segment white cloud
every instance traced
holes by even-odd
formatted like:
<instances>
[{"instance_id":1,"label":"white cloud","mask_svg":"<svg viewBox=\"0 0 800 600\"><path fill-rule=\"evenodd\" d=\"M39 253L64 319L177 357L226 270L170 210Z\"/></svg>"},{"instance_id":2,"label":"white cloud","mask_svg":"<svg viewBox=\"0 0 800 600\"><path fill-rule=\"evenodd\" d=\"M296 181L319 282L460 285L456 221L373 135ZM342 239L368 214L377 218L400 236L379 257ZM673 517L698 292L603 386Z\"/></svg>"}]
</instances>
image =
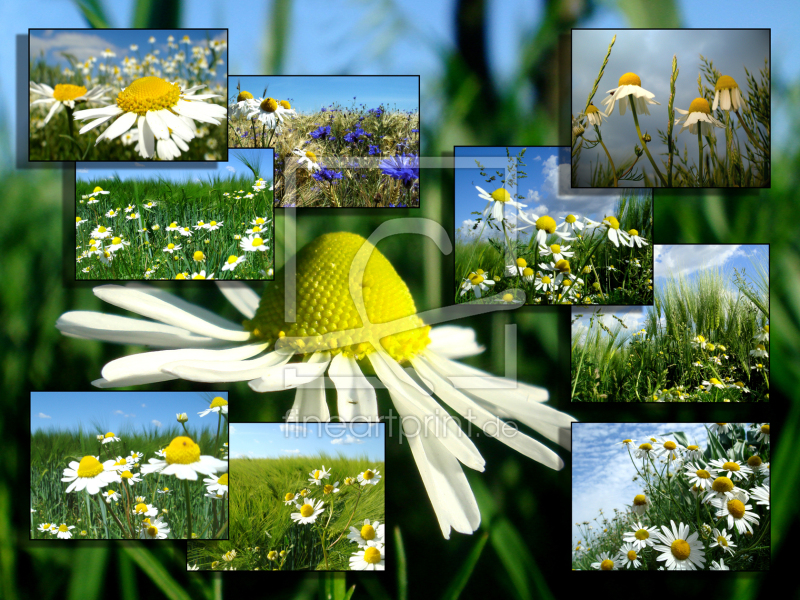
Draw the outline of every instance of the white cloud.
<instances>
[{"instance_id":1,"label":"white cloud","mask_svg":"<svg viewBox=\"0 0 800 600\"><path fill-rule=\"evenodd\" d=\"M91 56L101 59L101 52L110 49L116 53L119 60L126 55L126 49L112 44L98 35L82 33L77 31L64 31L50 35L46 33L44 37L30 35L30 48L31 58L39 56L43 51L46 55L50 50L56 53L65 53L73 55L80 61L85 61Z\"/></svg>"},{"instance_id":2,"label":"white cloud","mask_svg":"<svg viewBox=\"0 0 800 600\"><path fill-rule=\"evenodd\" d=\"M120 410L116 410L115 412L114 410L114 414L118 414L123 415L125 414L124 411Z\"/></svg>"},{"instance_id":3,"label":"white cloud","mask_svg":"<svg viewBox=\"0 0 800 600\"><path fill-rule=\"evenodd\" d=\"M237 430L236 429L233 425L230 425L229 428L229 433L234 434L232 433L236 433Z\"/></svg>"},{"instance_id":4,"label":"white cloud","mask_svg":"<svg viewBox=\"0 0 800 600\"><path fill-rule=\"evenodd\" d=\"M231 172L234 173L236 172L236 169L232 166L228 165L227 167L226 165L226 169Z\"/></svg>"},{"instance_id":5,"label":"white cloud","mask_svg":"<svg viewBox=\"0 0 800 600\"><path fill-rule=\"evenodd\" d=\"M39 418L46 419L52 419L52 417L43 413L40 412L38 415Z\"/></svg>"},{"instance_id":6,"label":"white cloud","mask_svg":"<svg viewBox=\"0 0 800 600\"><path fill-rule=\"evenodd\" d=\"M163 425L162 424L160 421L154 419L154 420L151 421L152 424L159 428Z\"/></svg>"},{"instance_id":7,"label":"white cloud","mask_svg":"<svg viewBox=\"0 0 800 600\"><path fill-rule=\"evenodd\" d=\"M300 450L298 449L284 449L281 451L288 453L300 453Z\"/></svg>"},{"instance_id":8,"label":"white cloud","mask_svg":"<svg viewBox=\"0 0 800 600\"><path fill-rule=\"evenodd\" d=\"M539 156L536 157L532 160L536 161L540 161L541 159L541 157Z\"/></svg>"},{"instance_id":9,"label":"white cloud","mask_svg":"<svg viewBox=\"0 0 800 600\"><path fill-rule=\"evenodd\" d=\"M707 268L721 267L737 256L746 256L747 252L745 247L738 245L654 245L654 273L656 277L663 277L685 275Z\"/></svg>"},{"instance_id":10,"label":"white cloud","mask_svg":"<svg viewBox=\"0 0 800 600\"><path fill-rule=\"evenodd\" d=\"M297 424L280 424L279 427L281 431L286 433L290 432L301 433L306 433L307 429L305 425Z\"/></svg>"},{"instance_id":11,"label":"white cloud","mask_svg":"<svg viewBox=\"0 0 800 600\"><path fill-rule=\"evenodd\" d=\"M145 404L141 404L141 407L146 407L146 405Z\"/></svg>"},{"instance_id":12,"label":"white cloud","mask_svg":"<svg viewBox=\"0 0 800 600\"><path fill-rule=\"evenodd\" d=\"M89 170L87 169L76 169L77 174L78 173L82 173L87 174L89 173Z\"/></svg>"},{"instance_id":13,"label":"white cloud","mask_svg":"<svg viewBox=\"0 0 800 600\"><path fill-rule=\"evenodd\" d=\"M364 443L363 441L347 433L343 438L336 438L331 441L331 444L337 445L341 445L360 444Z\"/></svg>"}]
</instances>

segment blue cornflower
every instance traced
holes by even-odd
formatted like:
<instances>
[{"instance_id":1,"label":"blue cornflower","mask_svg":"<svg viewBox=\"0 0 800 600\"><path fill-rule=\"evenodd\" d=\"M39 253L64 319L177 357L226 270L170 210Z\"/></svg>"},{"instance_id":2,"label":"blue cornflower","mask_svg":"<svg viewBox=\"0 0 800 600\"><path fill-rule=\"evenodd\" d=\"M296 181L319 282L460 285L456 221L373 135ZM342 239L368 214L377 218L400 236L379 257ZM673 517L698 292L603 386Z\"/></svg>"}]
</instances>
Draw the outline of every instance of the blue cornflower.
<instances>
[{"instance_id":1,"label":"blue cornflower","mask_svg":"<svg viewBox=\"0 0 800 600\"><path fill-rule=\"evenodd\" d=\"M383 113L384 112L382 107L377 107L379 108L369 109L368 112L372 114L377 118L380 118Z\"/></svg>"},{"instance_id":2,"label":"blue cornflower","mask_svg":"<svg viewBox=\"0 0 800 600\"><path fill-rule=\"evenodd\" d=\"M416 156L395 156L381 161L379 165L383 173L395 179L402 181L406 187L410 187L414 181L419 178L419 158Z\"/></svg>"},{"instance_id":3,"label":"blue cornflower","mask_svg":"<svg viewBox=\"0 0 800 600\"><path fill-rule=\"evenodd\" d=\"M369 156L380 155L380 152L381 154L380 147L377 145L369 145Z\"/></svg>"},{"instance_id":4,"label":"blue cornflower","mask_svg":"<svg viewBox=\"0 0 800 600\"><path fill-rule=\"evenodd\" d=\"M411 132L415 133L419 133L419 129L412 129Z\"/></svg>"},{"instance_id":5,"label":"blue cornflower","mask_svg":"<svg viewBox=\"0 0 800 600\"><path fill-rule=\"evenodd\" d=\"M332 183L333 180L342 178L342 174L333 170L320 165L320 169L311 175L313 178L321 182L326 181Z\"/></svg>"},{"instance_id":6,"label":"blue cornflower","mask_svg":"<svg viewBox=\"0 0 800 600\"><path fill-rule=\"evenodd\" d=\"M314 139L328 139L333 140L336 138L331 136L331 126L322 126L308 134Z\"/></svg>"}]
</instances>

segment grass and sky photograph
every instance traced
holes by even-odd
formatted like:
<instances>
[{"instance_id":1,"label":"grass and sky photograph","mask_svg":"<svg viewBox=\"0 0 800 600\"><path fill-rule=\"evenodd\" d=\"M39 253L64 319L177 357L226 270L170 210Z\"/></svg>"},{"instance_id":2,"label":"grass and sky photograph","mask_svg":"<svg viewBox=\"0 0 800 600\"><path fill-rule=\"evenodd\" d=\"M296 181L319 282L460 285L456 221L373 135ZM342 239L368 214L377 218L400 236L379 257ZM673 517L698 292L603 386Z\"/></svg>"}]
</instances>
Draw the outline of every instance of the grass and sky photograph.
<instances>
[{"instance_id":1,"label":"grass and sky photograph","mask_svg":"<svg viewBox=\"0 0 800 600\"><path fill-rule=\"evenodd\" d=\"M537 305L568 304L652 304L652 192L640 190L606 194L588 190L572 190L569 186L569 156L565 149L549 147L456 147L455 198L456 240L455 251L456 301L521 302Z\"/></svg>"},{"instance_id":2,"label":"grass and sky photograph","mask_svg":"<svg viewBox=\"0 0 800 600\"><path fill-rule=\"evenodd\" d=\"M166 165L156 168L144 163L125 165L78 163L76 167L76 278L80 280L207 279L232 279L257 280L272 279L274 266L274 223L272 193L273 151L268 149L231 150L229 161L209 165Z\"/></svg>"},{"instance_id":3,"label":"grass and sky photograph","mask_svg":"<svg viewBox=\"0 0 800 600\"><path fill-rule=\"evenodd\" d=\"M276 153L276 204L283 207L338 207L397 208L418 207L420 198L419 171L420 137L419 89L420 81L418 76L335 76L249 77L231 76L229 80L228 116L229 120L228 147L274 148Z\"/></svg>"},{"instance_id":4,"label":"grass and sky photograph","mask_svg":"<svg viewBox=\"0 0 800 600\"><path fill-rule=\"evenodd\" d=\"M30 161L131 161L144 159L209 161L226 160L227 154L224 101L227 94L227 30L115 30L31 29L29 40L30 109L29 130Z\"/></svg>"},{"instance_id":5,"label":"grass and sky photograph","mask_svg":"<svg viewBox=\"0 0 800 600\"><path fill-rule=\"evenodd\" d=\"M236 484L231 495L231 538L223 543L191 543L188 552L188 568L202 570L385 570L386 538L385 511L385 423L232 423L231 428L231 474Z\"/></svg>"},{"instance_id":6,"label":"grass and sky photograph","mask_svg":"<svg viewBox=\"0 0 800 600\"><path fill-rule=\"evenodd\" d=\"M770 448L769 423L667 423L575 423L572 429L573 448L571 529L573 570L712 570L757 571L770 569Z\"/></svg>"},{"instance_id":7,"label":"grass and sky photograph","mask_svg":"<svg viewBox=\"0 0 800 600\"><path fill-rule=\"evenodd\" d=\"M769 400L769 245L655 245L655 304L651 307L607 307L585 310L573 306L571 332L572 402L765 402Z\"/></svg>"},{"instance_id":8,"label":"grass and sky photograph","mask_svg":"<svg viewBox=\"0 0 800 600\"><path fill-rule=\"evenodd\" d=\"M31 392L31 449L31 540L70 539L228 539L228 462L227 393L97 391L93 392Z\"/></svg>"},{"instance_id":9,"label":"grass and sky photograph","mask_svg":"<svg viewBox=\"0 0 800 600\"><path fill-rule=\"evenodd\" d=\"M573 186L578 187L770 187L770 166L771 90L770 31L766 29L641 30L575 30L572 34L572 126Z\"/></svg>"}]
</instances>

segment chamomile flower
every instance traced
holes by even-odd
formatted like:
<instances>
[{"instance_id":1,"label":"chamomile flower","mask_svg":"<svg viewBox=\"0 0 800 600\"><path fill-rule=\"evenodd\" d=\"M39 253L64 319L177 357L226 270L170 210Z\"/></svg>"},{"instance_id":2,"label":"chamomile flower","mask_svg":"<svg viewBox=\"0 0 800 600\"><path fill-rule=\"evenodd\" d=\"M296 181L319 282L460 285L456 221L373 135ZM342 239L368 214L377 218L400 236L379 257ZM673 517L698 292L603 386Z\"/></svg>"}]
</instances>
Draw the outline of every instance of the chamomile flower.
<instances>
[{"instance_id":1,"label":"chamomile flower","mask_svg":"<svg viewBox=\"0 0 800 600\"><path fill-rule=\"evenodd\" d=\"M226 108L204 101L219 96L215 94L198 95L194 93L206 85L195 86L182 91L179 85L154 76L148 76L137 79L119 93L114 104L101 108L78 111L73 114L76 120L92 120L80 130L81 134L117 117L115 121L98 136L96 144L105 139L113 140L137 125L139 141L138 147L140 155L145 158L154 158L157 152L159 158L169 160L180 155L180 150L171 134L186 143L195 137L194 120L217 125L227 114Z\"/></svg>"},{"instance_id":2,"label":"chamomile flower","mask_svg":"<svg viewBox=\"0 0 800 600\"><path fill-rule=\"evenodd\" d=\"M208 231L215 231L219 229L223 226L224 222L220 221L218 222L213 220L211 221L205 225L205 229Z\"/></svg>"},{"instance_id":3,"label":"chamomile flower","mask_svg":"<svg viewBox=\"0 0 800 600\"><path fill-rule=\"evenodd\" d=\"M724 564L724 559L722 558L721 557L719 561L712 561L711 565L709 566L709 570L730 570L729 567Z\"/></svg>"},{"instance_id":4,"label":"chamomile flower","mask_svg":"<svg viewBox=\"0 0 800 600\"><path fill-rule=\"evenodd\" d=\"M111 237L113 234L113 230L104 226L98 226L91 232L90 236L94 239L105 239Z\"/></svg>"},{"instance_id":5,"label":"chamomile flower","mask_svg":"<svg viewBox=\"0 0 800 600\"><path fill-rule=\"evenodd\" d=\"M330 469L326 470L323 464L322 468L311 472L308 474L312 477L307 480L316 485L320 485L324 479L330 478Z\"/></svg>"},{"instance_id":6,"label":"chamomile flower","mask_svg":"<svg viewBox=\"0 0 800 600\"><path fill-rule=\"evenodd\" d=\"M632 229L627 232L630 238L630 242L629 246L631 247L635 246L639 248L649 245L647 241L643 238L639 236L639 232L635 229ZM640 263L635 265L640 267ZM638 263L638 259L635 261Z\"/></svg>"},{"instance_id":7,"label":"chamomile flower","mask_svg":"<svg viewBox=\"0 0 800 600\"><path fill-rule=\"evenodd\" d=\"M79 216L77 216L76 219L76 229L83 223L89 221L86 219L84 219Z\"/></svg>"},{"instance_id":8,"label":"chamomile flower","mask_svg":"<svg viewBox=\"0 0 800 600\"><path fill-rule=\"evenodd\" d=\"M237 96L237 101L228 106L229 118L234 119L245 118L247 114L257 110L259 103L256 101L251 93L245 90L241 90Z\"/></svg>"},{"instance_id":9,"label":"chamomile flower","mask_svg":"<svg viewBox=\"0 0 800 600\"><path fill-rule=\"evenodd\" d=\"M711 115L711 108L705 98L697 98L691 102L688 111L675 107L675 110L683 115L675 120L675 125L683 125L678 133L681 133L688 128L691 134L697 134L698 124L702 135L710 135L713 131L713 127L724 128L723 124Z\"/></svg>"},{"instance_id":10,"label":"chamomile flower","mask_svg":"<svg viewBox=\"0 0 800 600\"><path fill-rule=\"evenodd\" d=\"M720 473L733 480L738 480L747 479L752 473L752 471L748 465L738 462L740 461L716 459L709 461L709 464L718 470Z\"/></svg>"},{"instance_id":11,"label":"chamomile flower","mask_svg":"<svg viewBox=\"0 0 800 600\"><path fill-rule=\"evenodd\" d=\"M770 486L768 482L760 486L757 486L751 489L750 492L751 497L755 499L757 504L761 505L765 505L770 510Z\"/></svg>"},{"instance_id":12,"label":"chamomile flower","mask_svg":"<svg viewBox=\"0 0 800 600\"><path fill-rule=\"evenodd\" d=\"M120 438L116 436L113 432L109 432L104 435L104 438L102 444L104 445L109 443L118 442L120 441Z\"/></svg>"},{"instance_id":13,"label":"chamomile flower","mask_svg":"<svg viewBox=\"0 0 800 600\"><path fill-rule=\"evenodd\" d=\"M179 231L182 229L176 222L172 222L171 224L166 227L166 231Z\"/></svg>"},{"instance_id":14,"label":"chamomile flower","mask_svg":"<svg viewBox=\"0 0 800 600\"><path fill-rule=\"evenodd\" d=\"M228 494L228 473L225 473L217 478L216 476L204 479L208 493L224 494Z\"/></svg>"},{"instance_id":15,"label":"chamomile flower","mask_svg":"<svg viewBox=\"0 0 800 600\"><path fill-rule=\"evenodd\" d=\"M592 125L601 126L603 117L607 117L607 115L603 113L592 104L589 104L586 110L586 117L590 124Z\"/></svg>"},{"instance_id":16,"label":"chamomile flower","mask_svg":"<svg viewBox=\"0 0 800 600\"><path fill-rule=\"evenodd\" d=\"M180 244L169 243L163 250L165 252L172 254L176 251L180 250L183 246Z\"/></svg>"},{"instance_id":17,"label":"chamomile flower","mask_svg":"<svg viewBox=\"0 0 800 600\"><path fill-rule=\"evenodd\" d=\"M722 499L717 499L712 502L717 508L716 517L727 518L728 529L732 529L735 525L740 534L744 534L746 531L752 533L752 524L758 525L759 516L753 512L749 504L746 504L748 500L748 496L741 492L728 498Z\"/></svg>"},{"instance_id":18,"label":"chamomile flower","mask_svg":"<svg viewBox=\"0 0 800 600\"><path fill-rule=\"evenodd\" d=\"M703 380L701 384L703 388L704 388L706 392L710 392L712 387L720 389L725 389L727 386L717 378L712 377L708 380Z\"/></svg>"},{"instance_id":19,"label":"chamomile flower","mask_svg":"<svg viewBox=\"0 0 800 600\"><path fill-rule=\"evenodd\" d=\"M510 265L506 265L506 276L509 277L523 276L527 267L528 267L527 261L523 258L518 258L515 263Z\"/></svg>"},{"instance_id":20,"label":"chamomile flower","mask_svg":"<svg viewBox=\"0 0 800 600\"><path fill-rule=\"evenodd\" d=\"M733 423L713 423L708 425L709 431L719 436L723 434L730 434L733 430Z\"/></svg>"},{"instance_id":21,"label":"chamomile flower","mask_svg":"<svg viewBox=\"0 0 800 600\"><path fill-rule=\"evenodd\" d=\"M232 271L240 264L246 260L246 254L239 257L232 255L226 260L227 261L223 264L222 271Z\"/></svg>"},{"instance_id":22,"label":"chamomile flower","mask_svg":"<svg viewBox=\"0 0 800 600\"><path fill-rule=\"evenodd\" d=\"M536 277L534 286L536 290L540 290L543 292L553 291L554 287L554 279L547 275L542 275Z\"/></svg>"},{"instance_id":23,"label":"chamomile flower","mask_svg":"<svg viewBox=\"0 0 800 600\"><path fill-rule=\"evenodd\" d=\"M139 502L133 507L132 514L136 516L151 517L156 517L158 514L158 509L154 505L148 504L144 502Z\"/></svg>"},{"instance_id":24,"label":"chamomile flower","mask_svg":"<svg viewBox=\"0 0 800 600\"><path fill-rule=\"evenodd\" d=\"M222 471L227 471L228 463L207 455L200 455L200 447L191 438L184 436L175 437L165 450L166 460L148 459L150 464L142 466L142 474L157 473L164 475L175 475L178 479L189 480L197 480L199 474L212 475Z\"/></svg>"},{"instance_id":25,"label":"chamomile flower","mask_svg":"<svg viewBox=\"0 0 800 600\"><path fill-rule=\"evenodd\" d=\"M191 278L193 280L206 280L204 279L212 280L214 274L212 273L208 275L207 275L205 270L201 270L198 274L198 272L192 273Z\"/></svg>"},{"instance_id":26,"label":"chamomile flower","mask_svg":"<svg viewBox=\"0 0 800 600\"><path fill-rule=\"evenodd\" d=\"M634 455L637 458L641 458L645 459L649 456L653 454L655 450L652 444L648 442L644 442L635 450Z\"/></svg>"},{"instance_id":27,"label":"chamomile flower","mask_svg":"<svg viewBox=\"0 0 800 600\"><path fill-rule=\"evenodd\" d=\"M311 172L313 171L320 170L320 165L318 164L316 154L310 150L303 150L296 148L291 152L295 155L299 157L299 165Z\"/></svg>"},{"instance_id":28,"label":"chamomile flower","mask_svg":"<svg viewBox=\"0 0 800 600\"><path fill-rule=\"evenodd\" d=\"M114 460L110 460L100 463L99 458L92 456L84 456L80 462L75 461L69 462L69 467L64 469L61 482L71 482L67 488L66 493L74 491L79 492L84 490L93 495L100 492L100 488L105 487L110 483L119 481L117 473L113 468Z\"/></svg>"},{"instance_id":29,"label":"chamomile flower","mask_svg":"<svg viewBox=\"0 0 800 600\"><path fill-rule=\"evenodd\" d=\"M747 492L735 486L734 482L729 477L723 476L718 476L712 483L709 493L703 498L703 503L716 502L714 501L725 500L736 497L740 493L747 495Z\"/></svg>"},{"instance_id":30,"label":"chamomile flower","mask_svg":"<svg viewBox=\"0 0 800 600\"><path fill-rule=\"evenodd\" d=\"M629 234L620 228L620 224L616 217L612 216L606 216L601 224L607 228L607 238L618 248L621 242L625 246L633 246Z\"/></svg>"},{"instance_id":31,"label":"chamomile flower","mask_svg":"<svg viewBox=\"0 0 800 600\"><path fill-rule=\"evenodd\" d=\"M293 493L289 492L285 494L284 500L284 504L287 505L291 504L295 504L295 502L299 496L299 494L297 493Z\"/></svg>"},{"instance_id":32,"label":"chamomile flower","mask_svg":"<svg viewBox=\"0 0 800 600\"><path fill-rule=\"evenodd\" d=\"M648 498L643 494L639 494L634 497L631 508L634 513L641 516L643 514L650 508L651 504Z\"/></svg>"},{"instance_id":33,"label":"chamomile flower","mask_svg":"<svg viewBox=\"0 0 800 600\"><path fill-rule=\"evenodd\" d=\"M166 523L160 519L155 519L143 524L141 532L141 539L167 539L170 530Z\"/></svg>"},{"instance_id":34,"label":"chamomile flower","mask_svg":"<svg viewBox=\"0 0 800 600\"><path fill-rule=\"evenodd\" d=\"M157 493L160 495L169 495L174 491L167 487L163 487L165 488L157 489Z\"/></svg>"},{"instance_id":35,"label":"chamomile flower","mask_svg":"<svg viewBox=\"0 0 800 600\"><path fill-rule=\"evenodd\" d=\"M553 244L549 246L539 245L539 251L541 256L552 256L555 263L567 257L568 258L574 256L574 252L568 252L570 246L562 246L559 244Z\"/></svg>"},{"instance_id":36,"label":"chamomile flower","mask_svg":"<svg viewBox=\"0 0 800 600\"><path fill-rule=\"evenodd\" d=\"M263 252L268 250L269 248L264 238L260 237L260 234L254 234L249 237L242 239L239 245L245 252Z\"/></svg>"},{"instance_id":37,"label":"chamomile flower","mask_svg":"<svg viewBox=\"0 0 800 600\"><path fill-rule=\"evenodd\" d=\"M86 87L70 84L58 84L53 88L46 84L30 82L30 92L44 97L31 101L31 106L41 104L52 105L41 126L45 126L55 114L57 114L66 107L73 110L76 103L85 102L100 102L109 100L103 95L111 89L104 86L95 86L88 92Z\"/></svg>"},{"instance_id":38,"label":"chamomile flower","mask_svg":"<svg viewBox=\"0 0 800 600\"><path fill-rule=\"evenodd\" d=\"M198 413L199 417L203 417L211 413L219 413L227 415L228 413L228 402L223 398L218 396L214 398L207 409Z\"/></svg>"},{"instance_id":39,"label":"chamomile flower","mask_svg":"<svg viewBox=\"0 0 800 600\"><path fill-rule=\"evenodd\" d=\"M370 540L365 547L361 548L352 555L349 562L351 570L385 570L385 548L384 544Z\"/></svg>"},{"instance_id":40,"label":"chamomile flower","mask_svg":"<svg viewBox=\"0 0 800 600\"><path fill-rule=\"evenodd\" d=\"M731 76L724 75L719 77L715 85L715 94L712 106L712 110L717 110L718 107L727 111L731 110L738 111L742 103L742 95L739 87L737 83Z\"/></svg>"},{"instance_id":41,"label":"chamomile flower","mask_svg":"<svg viewBox=\"0 0 800 600\"><path fill-rule=\"evenodd\" d=\"M56 533L58 538L63 539L69 539L73 536L71 530L75 528L75 526L68 526L63 522L58 528L53 531L53 533Z\"/></svg>"},{"instance_id":42,"label":"chamomile flower","mask_svg":"<svg viewBox=\"0 0 800 600\"><path fill-rule=\"evenodd\" d=\"M635 440L631 439L626 439L619 442L615 444L617 444L630 448L634 443L635 445Z\"/></svg>"},{"instance_id":43,"label":"chamomile flower","mask_svg":"<svg viewBox=\"0 0 800 600\"><path fill-rule=\"evenodd\" d=\"M763 357L768 357L769 355L765 348L764 344L758 344L756 348L750 351L749 354L758 358Z\"/></svg>"},{"instance_id":44,"label":"chamomile flower","mask_svg":"<svg viewBox=\"0 0 800 600\"><path fill-rule=\"evenodd\" d=\"M654 100L654 94L646 90L641 87L641 79L634 73L629 72L620 77L618 87L608 91L609 95L603 99L602 104L606 105L605 116L610 116L613 111L615 105L619 100L619 109L620 115L624 115L629 103L633 106L634 102L637 114L643 113L649 115L648 104L655 104L660 105L660 103Z\"/></svg>"},{"instance_id":45,"label":"chamomile flower","mask_svg":"<svg viewBox=\"0 0 800 600\"><path fill-rule=\"evenodd\" d=\"M617 560L615 561L614 557L607 552L603 552L597 557L598 561L591 564L591 567L598 570L618 570Z\"/></svg>"},{"instance_id":46,"label":"chamomile flower","mask_svg":"<svg viewBox=\"0 0 800 600\"><path fill-rule=\"evenodd\" d=\"M509 191L502 187L499 188L490 193L478 186L475 186L479 193L480 198L487 201L487 205L483 212L483 217L486 218L490 211L493 218L500 223L505 219L505 206L509 205L518 209L528 206L513 200ZM555 228L555 222L553 222L553 228Z\"/></svg>"},{"instance_id":47,"label":"chamomile flower","mask_svg":"<svg viewBox=\"0 0 800 600\"><path fill-rule=\"evenodd\" d=\"M45 532L54 533L56 532L58 528L55 524L47 523L41 523L38 528L38 531L45 533Z\"/></svg>"},{"instance_id":48,"label":"chamomile flower","mask_svg":"<svg viewBox=\"0 0 800 600\"><path fill-rule=\"evenodd\" d=\"M131 464L137 464L143 457L144 459L144 454L139 452L133 451L132 450L130 454L127 458L128 462Z\"/></svg>"},{"instance_id":49,"label":"chamomile flower","mask_svg":"<svg viewBox=\"0 0 800 600\"><path fill-rule=\"evenodd\" d=\"M178 229L178 233L179 232L181 236L188 237L192 237L193 233L190 227L183 227Z\"/></svg>"},{"instance_id":50,"label":"chamomile flower","mask_svg":"<svg viewBox=\"0 0 800 600\"><path fill-rule=\"evenodd\" d=\"M714 528L712 535L713 540L709 547L711 548L718 547L732 555L735 555L734 548L736 548L736 544L732 542L730 532L729 534L725 528L720 529Z\"/></svg>"},{"instance_id":51,"label":"chamomile flower","mask_svg":"<svg viewBox=\"0 0 800 600\"><path fill-rule=\"evenodd\" d=\"M327 484L323 486L323 493L327 495L334 493L338 493L340 490L337 486L339 485L339 481L337 481L333 484Z\"/></svg>"},{"instance_id":52,"label":"chamomile flower","mask_svg":"<svg viewBox=\"0 0 800 600\"><path fill-rule=\"evenodd\" d=\"M119 236L115 236L110 243L106 248L109 252L115 252L125 247L130 245L130 242L126 241Z\"/></svg>"},{"instance_id":53,"label":"chamomile flower","mask_svg":"<svg viewBox=\"0 0 800 600\"><path fill-rule=\"evenodd\" d=\"M690 464L685 467L686 470L685 474L689 480L689 483L695 486L701 490L706 489L711 489L712 483L718 476L716 471L710 467L702 468L696 464Z\"/></svg>"},{"instance_id":54,"label":"chamomile flower","mask_svg":"<svg viewBox=\"0 0 800 600\"><path fill-rule=\"evenodd\" d=\"M314 523L319 515L324 511L324 502L320 500L316 502L312 499L306 497L302 505L295 505L299 512L291 513L291 517L297 524L307 524Z\"/></svg>"},{"instance_id":55,"label":"chamomile flower","mask_svg":"<svg viewBox=\"0 0 800 600\"><path fill-rule=\"evenodd\" d=\"M288 112L275 98L265 98L257 102L257 106L252 107L245 117L250 120L257 120L270 129L275 129L279 124L283 123L284 115Z\"/></svg>"},{"instance_id":56,"label":"chamomile flower","mask_svg":"<svg viewBox=\"0 0 800 600\"><path fill-rule=\"evenodd\" d=\"M632 525L632 530L624 533L623 536L623 540L631 544L633 548L639 551L643 551L647 545L652 547L657 540L655 537L657 531L655 527L646 527L639 522L637 522Z\"/></svg>"},{"instance_id":57,"label":"chamomile flower","mask_svg":"<svg viewBox=\"0 0 800 600\"><path fill-rule=\"evenodd\" d=\"M757 332L753 338L753 341L762 342L769 342L769 325L765 325Z\"/></svg>"},{"instance_id":58,"label":"chamomile flower","mask_svg":"<svg viewBox=\"0 0 800 600\"><path fill-rule=\"evenodd\" d=\"M658 438L654 445L654 454L659 457L665 454L673 454L681 451L685 448L673 440L669 440L662 438Z\"/></svg>"},{"instance_id":59,"label":"chamomile flower","mask_svg":"<svg viewBox=\"0 0 800 600\"><path fill-rule=\"evenodd\" d=\"M375 542L384 543L385 537L385 525L377 521L371 521L366 518L360 528L350 526L350 532L348 535L348 539L353 542L357 543L359 547L367 547L369 542Z\"/></svg>"},{"instance_id":60,"label":"chamomile flower","mask_svg":"<svg viewBox=\"0 0 800 600\"><path fill-rule=\"evenodd\" d=\"M618 554L617 561L620 566L624 566L626 568L638 568L642 564L638 559L636 548L630 543L625 542L623 545Z\"/></svg>"},{"instance_id":61,"label":"chamomile flower","mask_svg":"<svg viewBox=\"0 0 800 600\"><path fill-rule=\"evenodd\" d=\"M671 530L665 525L661 527L663 533L659 532L656 534L662 543L654 546L655 550L662 553L655 559L660 562L665 561L666 570L693 570L702 569L706 560L704 554L704 548L697 532L690 533L689 524L685 525L681 522L677 527L671 519Z\"/></svg>"},{"instance_id":62,"label":"chamomile flower","mask_svg":"<svg viewBox=\"0 0 800 600\"><path fill-rule=\"evenodd\" d=\"M208 225L203 221L198 221L196 225L192 227L196 230L206 229L206 225Z\"/></svg>"},{"instance_id":63,"label":"chamomile flower","mask_svg":"<svg viewBox=\"0 0 800 600\"><path fill-rule=\"evenodd\" d=\"M475 294L476 298L481 298L483 292L488 290L490 286L495 286L495 282L489 278L488 274L481 269L476 270L478 271L473 272L462 282L460 296L463 296L471 291Z\"/></svg>"},{"instance_id":64,"label":"chamomile flower","mask_svg":"<svg viewBox=\"0 0 800 600\"><path fill-rule=\"evenodd\" d=\"M759 426L758 437L757 435L756 441L762 441L767 444L770 443L770 426L767 422Z\"/></svg>"},{"instance_id":65,"label":"chamomile flower","mask_svg":"<svg viewBox=\"0 0 800 600\"><path fill-rule=\"evenodd\" d=\"M134 474L129 470L125 470L119 472L119 477L123 482L127 482L131 486L142 481L140 473Z\"/></svg>"},{"instance_id":66,"label":"chamomile flower","mask_svg":"<svg viewBox=\"0 0 800 600\"><path fill-rule=\"evenodd\" d=\"M558 229L555 220L551 217L547 215L539 216L519 210L517 216L519 220L528 224L520 227L518 224L514 231L519 232L534 226L537 231L534 242L540 245L546 245L547 235L555 235L566 240L572 240L576 238L570 237L566 230L562 231Z\"/></svg>"},{"instance_id":67,"label":"chamomile flower","mask_svg":"<svg viewBox=\"0 0 800 600\"><path fill-rule=\"evenodd\" d=\"M580 220L580 218L573 214L569 214L565 217L563 217L563 222L558 225L558 229L563 231L567 236L571 232L575 234L580 235L585 225Z\"/></svg>"}]
</instances>

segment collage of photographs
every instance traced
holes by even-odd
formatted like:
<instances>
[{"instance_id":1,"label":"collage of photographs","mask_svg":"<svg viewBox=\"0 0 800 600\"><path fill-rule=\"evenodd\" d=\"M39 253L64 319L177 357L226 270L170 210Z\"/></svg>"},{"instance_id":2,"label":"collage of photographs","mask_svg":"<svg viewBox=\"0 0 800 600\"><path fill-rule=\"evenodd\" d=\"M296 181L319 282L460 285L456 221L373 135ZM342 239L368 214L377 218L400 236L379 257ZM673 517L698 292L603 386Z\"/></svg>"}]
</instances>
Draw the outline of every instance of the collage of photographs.
<instances>
[{"instance_id":1,"label":"collage of photographs","mask_svg":"<svg viewBox=\"0 0 800 600\"><path fill-rule=\"evenodd\" d=\"M155 4L133 1L132 27L125 12L101 0L59 7L63 27L51 28L20 12L15 37L16 83L30 86L27 100L16 93L16 174L8 178L4 239L11 283L4 292L7 386L16 400L3 429L14 439L1 498L1 597L217 599L267 589L271 598L377 599L502 597L555 599L596 588L596 577L575 571L740 571L744 576L693 576L694 591L756 600L770 585L771 562L785 556L795 515L787 500L797 475L780 445L781 499L773 525L770 499L771 265L780 265L775 300L786 337L800 331L796 295L800 264L785 248L794 243L790 161L772 157L772 118L788 129L798 115L771 101L776 24L739 17L737 28L714 28L697 16L680 22L675 0L644 20L621 12L601 20L580 9L557 17L516 0L520 20L502 43L482 1L436 8L430 24L456 37L433 49L391 0L375 14L358 4L342 11L352 21L405 31L358 42L323 30L298 45L298 6L272 2L267 41L258 39L246 17L219 17L220 28L203 28L179 8L223 9L215 0ZM786 361L775 371L782 433L800 427L792 396L800 334L772 350ZM671 592L685 589L687 581L674 574L654 577ZM306 18L328 24L337 11L322 9ZM29 441L10 423L30 418ZM781 75L781 93L800 89ZM18 524L28 503L30 526Z\"/></svg>"}]
</instances>

